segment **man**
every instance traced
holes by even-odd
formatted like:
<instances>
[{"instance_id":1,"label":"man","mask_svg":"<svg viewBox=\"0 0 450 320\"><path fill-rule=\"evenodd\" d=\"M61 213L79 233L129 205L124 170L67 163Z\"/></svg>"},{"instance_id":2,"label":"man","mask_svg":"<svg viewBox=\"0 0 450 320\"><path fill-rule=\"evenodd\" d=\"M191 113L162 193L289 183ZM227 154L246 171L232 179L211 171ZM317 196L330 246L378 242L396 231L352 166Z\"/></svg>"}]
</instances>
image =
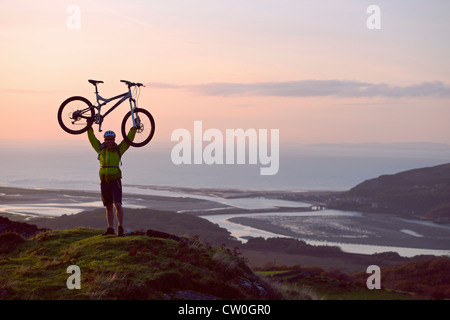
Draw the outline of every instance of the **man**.
<instances>
[{"instance_id":1,"label":"man","mask_svg":"<svg viewBox=\"0 0 450 320\"><path fill-rule=\"evenodd\" d=\"M123 236L123 219L122 196L122 187L121 182L122 174L119 165L121 157L130 146L124 139L118 146L115 142L116 134L112 131L106 131L104 135L104 142L102 145L95 135L92 127L87 130L89 140L93 148L98 154L98 158L100 162L100 167L99 174L101 182L101 195L103 203L106 209L107 230L101 235L110 235L114 234L114 230L113 225L114 221L113 208L113 203L116 209L116 213L118 224L118 236ZM136 130L133 126L128 133L128 137L132 142L136 134Z\"/></svg>"}]
</instances>

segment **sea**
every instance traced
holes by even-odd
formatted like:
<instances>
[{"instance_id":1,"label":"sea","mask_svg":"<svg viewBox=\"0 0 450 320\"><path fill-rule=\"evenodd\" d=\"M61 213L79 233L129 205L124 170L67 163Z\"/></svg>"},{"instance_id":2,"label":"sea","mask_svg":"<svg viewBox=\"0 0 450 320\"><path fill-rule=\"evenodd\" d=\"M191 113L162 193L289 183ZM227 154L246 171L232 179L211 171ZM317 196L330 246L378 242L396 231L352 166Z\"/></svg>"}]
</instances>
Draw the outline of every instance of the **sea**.
<instances>
[{"instance_id":1,"label":"sea","mask_svg":"<svg viewBox=\"0 0 450 320\"><path fill-rule=\"evenodd\" d=\"M450 145L429 143L383 144L300 145L296 146L289 145L280 147L279 169L276 175L260 175L261 164L185 164L177 165L172 162L170 146L154 146L150 144L142 148L130 148L122 157L123 184L132 185L146 185L197 188L227 188L249 190L347 190L366 180L386 174L392 174L412 169L437 165L450 162ZM57 145L2 146L0 153L0 185L30 188L45 188L79 190L98 190L99 182L97 153L88 145Z\"/></svg>"},{"instance_id":2,"label":"sea","mask_svg":"<svg viewBox=\"0 0 450 320\"><path fill-rule=\"evenodd\" d=\"M433 143L413 143L383 144L379 143L351 144L286 145L280 147L279 170L276 175L260 175L261 164L185 164L177 165L172 162L170 146L150 145L142 148L131 148L123 155L121 168L123 177L124 192L153 194L158 195L209 198L189 193L180 193L177 187L197 189L203 188L266 191L299 191L318 190L341 191L347 190L368 179L412 169L433 166L450 162L450 145ZM59 144L57 145L6 145L1 148L0 165L0 186L73 190L99 191L98 162L96 153L88 144L84 145ZM450 255L450 242L447 248L438 247L403 248L393 245L375 246L352 243L336 243L332 241L307 239L312 244L337 245L345 251L370 254L378 252L394 251L406 256L421 254ZM325 210L322 220L303 219L301 213L289 213L291 227L309 224L309 230L316 230L325 226L331 231L329 223L339 226L333 233L346 228L351 218L351 225L360 223L359 213L353 213L341 212L329 212L335 219L330 219ZM236 238L244 240L250 236L272 237L285 235L272 233L231 222L233 216L215 215L213 211L206 219L228 229ZM228 199L219 199L223 203L242 207L249 206L262 209L275 206L282 200L249 198L232 200ZM423 235L415 229L410 221L406 227L401 227L398 220L399 234L408 234L416 239L432 240L432 229ZM450 239L450 227L430 225L434 228ZM272 215L272 221L279 219L284 214L265 212L266 217ZM138 188L137 186L154 186L155 188ZM377 223L378 217L373 217L373 223ZM161 191L158 186L169 187ZM365 223L370 223L370 219L366 217ZM286 207L293 204L283 203ZM95 206L102 206L99 201Z\"/></svg>"}]
</instances>

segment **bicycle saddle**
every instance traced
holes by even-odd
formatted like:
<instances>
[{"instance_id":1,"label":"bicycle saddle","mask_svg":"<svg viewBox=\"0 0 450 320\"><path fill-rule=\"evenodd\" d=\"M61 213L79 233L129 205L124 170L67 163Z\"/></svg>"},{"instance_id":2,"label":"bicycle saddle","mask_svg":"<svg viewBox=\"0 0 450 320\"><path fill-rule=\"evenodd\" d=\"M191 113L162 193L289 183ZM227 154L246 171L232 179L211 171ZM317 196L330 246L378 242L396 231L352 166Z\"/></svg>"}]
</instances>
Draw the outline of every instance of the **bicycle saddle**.
<instances>
[{"instance_id":1,"label":"bicycle saddle","mask_svg":"<svg viewBox=\"0 0 450 320\"><path fill-rule=\"evenodd\" d=\"M97 85L99 83L103 83L103 81L92 80L88 80L88 82L94 85Z\"/></svg>"}]
</instances>

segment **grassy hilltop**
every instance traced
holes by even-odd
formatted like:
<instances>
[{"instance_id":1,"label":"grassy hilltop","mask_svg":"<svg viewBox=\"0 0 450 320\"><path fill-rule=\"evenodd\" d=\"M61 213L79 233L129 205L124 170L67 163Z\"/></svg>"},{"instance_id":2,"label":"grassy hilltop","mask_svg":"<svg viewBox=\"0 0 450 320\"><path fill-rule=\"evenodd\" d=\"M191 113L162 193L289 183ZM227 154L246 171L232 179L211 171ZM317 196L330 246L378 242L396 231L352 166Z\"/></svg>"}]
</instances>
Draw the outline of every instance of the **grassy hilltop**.
<instances>
[{"instance_id":1,"label":"grassy hilltop","mask_svg":"<svg viewBox=\"0 0 450 320\"><path fill-rule=\"evenodd\" d=\"M110 236L101 236L102 230L81 228L62 231L48 231L26 240L16 233L8 232L0 235L0 289L0 299L233 299L279 299L283 297L252 272L238 253L224 247L213 247L194 238L179 237L159 232L132 235L124 237ZM68 290L66 282L70 276L66 269L71 265L77 265L81 271L81 289Z\"/></svg>"},{"instance_id":2,"label":"grassy hilltop","mask_svg":"<svg viewBox=\"0 0 450 320\"><path fill-rule=\"evenodd\" d=\"M382 290L367 290L365 281L368 275L364 273L350 274L331 269L325 270L318 267L285 266L259 268L253 271L237 247L231 249L224 245L214 246L202 241L198 237L180 236L158 231L135 232L125 237L101 236L102 229L77 228L69 230L40 231L34 237L26 238L16 232L0 232L0 300L10 299L75 300L113 299L204 300L238 299L242 300L315 299L436 299L450 298L448 270L450 263L450 258L420 260L382 269ZM67 267L77 265L81 271L81 289L68 289L66 283L71 274L67 273ZM266 254L273 254L269 248L264 248Z\"/></svg>"}]
</instances>

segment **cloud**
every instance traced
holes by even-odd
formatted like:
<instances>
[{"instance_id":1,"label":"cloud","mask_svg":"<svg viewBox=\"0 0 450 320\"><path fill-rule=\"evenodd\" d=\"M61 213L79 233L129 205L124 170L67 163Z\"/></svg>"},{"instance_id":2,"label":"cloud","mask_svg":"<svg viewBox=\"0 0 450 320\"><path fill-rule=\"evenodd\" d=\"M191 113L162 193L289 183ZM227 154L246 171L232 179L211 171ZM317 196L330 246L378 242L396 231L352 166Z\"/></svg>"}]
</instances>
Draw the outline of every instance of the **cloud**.
<instances>
[{"instance_id":1,"label":"cloud","mask_svg":"<svg viewBox=\"0 0 450 320\"><path fill-rule=\"evenodd\" d=\"M177 85L173 84L161 83L148 82L144 84L146 85L144 86L155 88L185 88L189 86Z\"/></svg>"},{"instance_id":2,"label":"cloud","mask_svg":"<svg viewBox=\"0 0 450 320\"><path fill-rule=\"evenodd\" d=\"M394 86L383 83L372 83L348 80L304 80L300 81L272 82L248 83L212 83L197 85L174 85L159 83L148 84L149 86L161 88L186 88L203 95L214 96L267 96L290 97L322 97L326 96L343 97L388 97L392 98L409 97L424 97L435 96L450 97L450 87L439 81L433 82L424 82L419 84L407 86Z\"/></svg>"}]
</instances>

